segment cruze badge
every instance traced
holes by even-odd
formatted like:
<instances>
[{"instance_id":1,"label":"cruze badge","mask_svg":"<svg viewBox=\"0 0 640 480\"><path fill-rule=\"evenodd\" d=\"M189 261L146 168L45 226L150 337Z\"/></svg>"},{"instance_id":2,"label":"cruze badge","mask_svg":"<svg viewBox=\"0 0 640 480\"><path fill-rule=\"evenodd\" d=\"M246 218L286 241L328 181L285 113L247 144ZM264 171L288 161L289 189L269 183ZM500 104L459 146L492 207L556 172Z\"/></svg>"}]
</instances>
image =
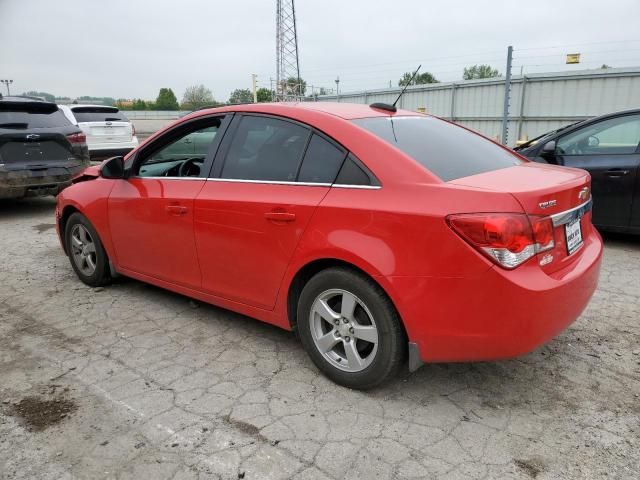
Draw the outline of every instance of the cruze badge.
<instances>
[{"instance_id":1,"label":"cruze badge","mask_svg":"<svg viewBox=\"0 0 640 480\"><path fill-rule=\"evenodd\" d=\"M578 194L578 198L581 200L587 200L589 197L590 190L589 187L584 187Z\"/></svg>"},{"instance_id":2,"label":"cruze badge","mask_svg":"<svg viewBox=\"0 0 640 480\"><path fill-rule=\"evenodd\" d=\"M550 200L543 202L539 203L539 207L543 209L549 208L556 205L557 204L557 200L553 199L554 200Z\"/></svg>"}]
</instances>

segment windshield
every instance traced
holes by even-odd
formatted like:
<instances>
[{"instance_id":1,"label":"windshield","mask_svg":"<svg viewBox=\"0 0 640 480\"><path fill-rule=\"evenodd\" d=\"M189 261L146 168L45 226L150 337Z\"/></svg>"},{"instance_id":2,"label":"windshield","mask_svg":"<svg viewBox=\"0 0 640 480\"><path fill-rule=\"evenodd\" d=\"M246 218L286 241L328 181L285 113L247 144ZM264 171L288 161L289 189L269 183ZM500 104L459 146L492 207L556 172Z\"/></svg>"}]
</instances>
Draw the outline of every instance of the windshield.
<instances>
[{"instance_id":1,"label":"windshield","mask_svg":"<svg viewBox=\"0 0 640 480\"><path fill-rule=\"evenodd\" d=\"M448 181L525 163L520 158L484 137L445 121L432 117L381 117L358 119L352 121L391 144L413 158L442 180Z\"/></svg>"}]
</instances>

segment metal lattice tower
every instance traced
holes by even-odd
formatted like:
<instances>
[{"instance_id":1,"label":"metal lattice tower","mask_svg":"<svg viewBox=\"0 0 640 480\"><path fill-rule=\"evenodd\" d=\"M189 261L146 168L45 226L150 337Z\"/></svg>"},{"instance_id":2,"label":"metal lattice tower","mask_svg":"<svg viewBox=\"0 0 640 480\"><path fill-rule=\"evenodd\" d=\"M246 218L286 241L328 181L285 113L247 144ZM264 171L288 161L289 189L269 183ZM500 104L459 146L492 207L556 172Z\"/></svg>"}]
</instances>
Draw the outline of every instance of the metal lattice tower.
<instances>
[{"instance_id":1,"label":"metal lattice tower","mask_svg":"<svg viewBox=\"0 0 640 480\"><path fill-rule=\"evenodd\" d=\"M277 6L276 23L277 27L276 36L277 69L276 80L276 101L296 100L303 96L301 91L299 62L294 0L277 0ZM296 79L296 82L288 82L289 79Z\"/></svg>"}]
</instances>

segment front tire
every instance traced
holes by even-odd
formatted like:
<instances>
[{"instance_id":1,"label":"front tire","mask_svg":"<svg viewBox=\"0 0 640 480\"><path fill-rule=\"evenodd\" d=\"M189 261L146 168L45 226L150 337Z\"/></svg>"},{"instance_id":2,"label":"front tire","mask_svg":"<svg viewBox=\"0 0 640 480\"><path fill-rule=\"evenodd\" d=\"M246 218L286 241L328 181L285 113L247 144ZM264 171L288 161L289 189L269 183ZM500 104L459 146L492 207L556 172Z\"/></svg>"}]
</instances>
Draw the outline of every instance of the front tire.
<instances>
[{"instance_id":1,"label":"front tire","mask_svg":"<svg viewBox=\"0 0 640 480\"><path fill-rule=\"evenodd\" d=\"M341 385L356 389L370 389L382 383L394 375L404 360L406 349L406 337L396 310L384 291L368 277L348 268L337 267L325 270L312 277L303 289L299 300L297 313L299 334L303 345L313 362L328 378Z\"/></svg>"},{"instance_id":2,"label":"front tire","mask_svg":"<svg viewBox=\"0 0 640 480\"><path fill-rule=\"evenodd\" d=\"M65 240L66 250L70 260L72 268L82 282L92 287L99 287L107 284L111 281L109 266L109 260L98 235L94 228L85 216L79 213L74 213L69 218L65 227Z\"/></svg>"}]
</instances>

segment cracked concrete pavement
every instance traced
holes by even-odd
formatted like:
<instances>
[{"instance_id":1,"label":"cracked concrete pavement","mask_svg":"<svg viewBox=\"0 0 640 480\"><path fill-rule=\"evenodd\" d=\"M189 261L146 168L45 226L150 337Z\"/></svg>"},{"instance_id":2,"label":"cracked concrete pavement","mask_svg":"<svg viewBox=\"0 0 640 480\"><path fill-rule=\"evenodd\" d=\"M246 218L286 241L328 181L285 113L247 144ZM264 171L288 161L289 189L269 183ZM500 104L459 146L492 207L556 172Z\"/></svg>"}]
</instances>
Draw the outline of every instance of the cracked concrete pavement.
<instances>
[{"instance_id":1,"label":"cracked concrete pavement","mask_svg":"<svg viewBox=\"0 0 640 480\"><path fill-rule=\"evenodd\" d=\"M90 289L76 278L53 230L53 199L0 202L0 479L134 478L139 479L254 479L427 478L450 479L491 478L549 479L637 478L640 464L640 238L607 236L601 284L589 307L573 326L547 345L518 360L499 362L428 365L412 375L405 371L393 382L371 392L356 392L332 384L317 371L292 334L242 316L125 278L106 288ZM24 398L72 402L74 407L44 428L35 428L17 411Z\"/></svg>"}]
</instances>

